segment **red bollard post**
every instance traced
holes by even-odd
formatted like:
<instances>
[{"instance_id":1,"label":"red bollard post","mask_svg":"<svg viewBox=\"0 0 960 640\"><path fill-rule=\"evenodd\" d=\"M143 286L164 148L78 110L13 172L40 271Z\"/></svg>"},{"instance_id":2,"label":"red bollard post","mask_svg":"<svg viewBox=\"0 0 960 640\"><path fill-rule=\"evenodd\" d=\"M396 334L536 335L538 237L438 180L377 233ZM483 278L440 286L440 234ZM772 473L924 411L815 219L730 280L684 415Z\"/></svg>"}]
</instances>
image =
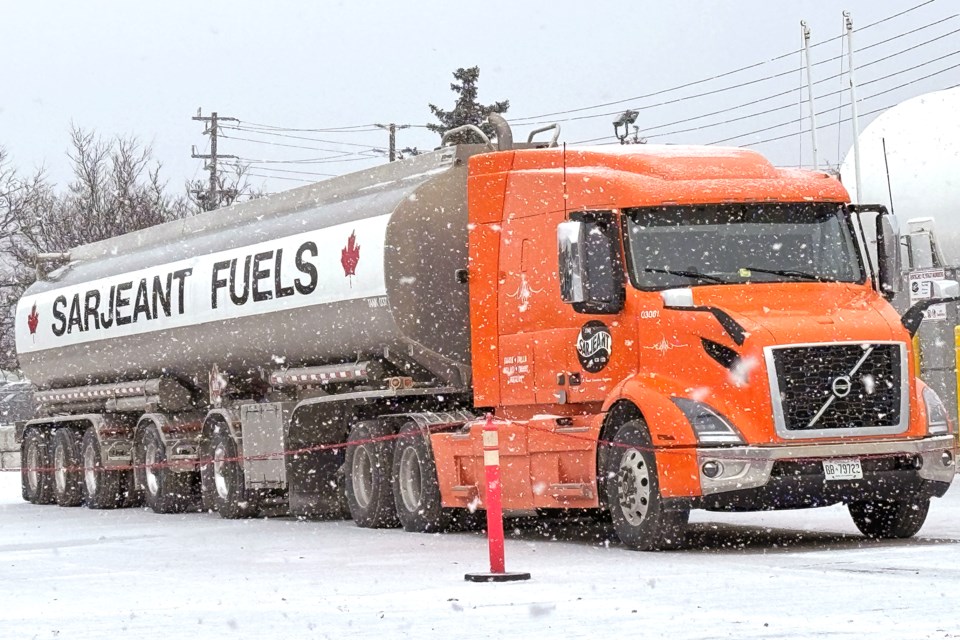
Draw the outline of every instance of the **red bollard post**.
<instances>
[{"instance_id":1,"label":"red bollard post","mask_svg":"<svg viewBox=\"0 0 960 640\"><path fill-rule=\"evenodd\" d=\"M483 445L486 482L485 503L487 515L487 523L490 569L490 573L467 573L464 580L476 582L499 582L525 580L530 579L531 575L525 572L505 572L504 536L499 459L499 441L498 432L492 414L488 413L483 430Z\"/></svg>"}]
</instances>

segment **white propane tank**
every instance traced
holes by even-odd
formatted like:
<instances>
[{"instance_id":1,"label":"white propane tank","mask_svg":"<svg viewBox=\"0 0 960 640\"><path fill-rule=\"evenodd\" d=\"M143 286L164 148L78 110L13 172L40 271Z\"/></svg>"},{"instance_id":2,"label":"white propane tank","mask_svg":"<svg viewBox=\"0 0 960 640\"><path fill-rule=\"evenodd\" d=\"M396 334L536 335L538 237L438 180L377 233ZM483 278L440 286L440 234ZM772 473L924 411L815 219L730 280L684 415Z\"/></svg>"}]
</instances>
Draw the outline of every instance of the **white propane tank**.
<instances>
[{"instance_id":1,"label":"white propane tank","mask_svg":"<svg viewBox=\"0 0 960 640\"><path fill-rule=\"evenodd\" d=\"M906 233L920 226L934 231L945 263L951 266L960 265L960 116L960 86L912 98L882 113L860 134L861 176L863 194L857 194L853 148L848 152L841 166L841 179L854 202L865 204L884 204L890 209L892 192L893 210L899 220L901 232ZM884 157L884 141L886 148L886 165ZM889 189L887 174L887 164L889 168Z\"/></svg>"}]
</instances>

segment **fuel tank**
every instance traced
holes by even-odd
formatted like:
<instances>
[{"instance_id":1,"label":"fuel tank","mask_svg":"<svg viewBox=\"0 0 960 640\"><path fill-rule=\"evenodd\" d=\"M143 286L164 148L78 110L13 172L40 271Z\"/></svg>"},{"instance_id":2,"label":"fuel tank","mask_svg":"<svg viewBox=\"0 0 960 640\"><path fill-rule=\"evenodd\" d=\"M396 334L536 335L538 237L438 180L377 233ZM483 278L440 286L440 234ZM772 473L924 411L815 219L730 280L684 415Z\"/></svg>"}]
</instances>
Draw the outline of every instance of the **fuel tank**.
<instances>
[{"instance_id":1,"label":"fuel tank","mask_svg":"<svg viewBox=\"0 0 960 640\"><path fill-rule=\"evenodd\" d=\"M205 388L211 368L232 375L291 367L355 361L383 356L423 366L445 385L467 386L470 382L470 346L467 284L458 270L467 268L466 157L486 150L480 145L460 145L162 225L73 249L68 263L32 285L18 303L16 321L17 350L23 372L41 389L167 376L173 376Z\"/></svg>"}]
</instances>

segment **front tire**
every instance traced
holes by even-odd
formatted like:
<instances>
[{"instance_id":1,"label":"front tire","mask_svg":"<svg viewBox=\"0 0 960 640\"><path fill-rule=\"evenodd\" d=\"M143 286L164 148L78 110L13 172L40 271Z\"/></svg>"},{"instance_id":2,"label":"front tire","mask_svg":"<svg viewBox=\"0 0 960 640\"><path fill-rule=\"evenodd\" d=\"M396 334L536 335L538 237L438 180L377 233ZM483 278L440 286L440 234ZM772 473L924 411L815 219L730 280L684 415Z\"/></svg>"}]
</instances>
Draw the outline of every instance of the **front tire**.
<instances>
[{"instance_id":1,"label":"front tire","mask_svg":"<svg viewBox=\"0 0 960 640\"><path fill-rule=\"evenodd\" d=\"M930 506L930 498L916 499L910 499L861 501L849 504L848 509L856 526L865 536L876 539L907 538L914 536L924 524Z\"/></svg>"},{"instance_id":2,"label":"front tire","mask_svg":"<svg viewBox=\"0 0 960 640\"><path fill-rule=\"evenodd\" d=\"M443 508L436 467L428 440L417 424L410 422L401 428L394 452L392 468L394 480L393 488L395 507L403 529L409 532L438 532L448 528L452 520L452 510Z\"/></svg>"},{"instance_id":3,"label":"front tire","mask_svg":"<svg viewBox=\"0 0 960 640\"><path fill-rule=\"evenodd\" d=\"M395 442L390 438L395 432L387 422L370 420L356 423L349 434L345 462L345 491L348 508L352 518L358 526L368 528L393 528L399 524L393 498L392 465Z\"/></svg>"},{"instance_id":4,"label":"front tire","mask_svg":"<svg viewBox=\"0 0 960 640\"><path fill-rule=\"evenodd\" d=\"M77 432L71 427L58 428L54 435L53 445L54 493L56 503L61 507L73 507L81 505L83 501L83 472L81 468L81 458Z\"/></svg>"},{"instance_id":5,"label":"front tire","mask_svg":"<svg viewBox=\"0 0 960 640\"><path fill-rule=\"evenodd\" d=\"M609 449L604 456L607 500L615 531L622 542L630 548L645 551L675 549L684 545L685 529L689 515L689 509L670 509L665 505L660 492L657 465L646 424L641 420L634 420L624 424L617 430Z\"/></svg>"},{"instance_id":6,"label":"front tire","mask_svg":"<svg viewBox=\"0 0 960 640\"><path fill-rule=\"evenodd\" d=\"M50 504L54 502L53 479L50 469L51 462L50 457L49 432L29 427L25 432L21 444L21 472L22 494L23 499L33 504Z\"/></svg>"}]
</instances>

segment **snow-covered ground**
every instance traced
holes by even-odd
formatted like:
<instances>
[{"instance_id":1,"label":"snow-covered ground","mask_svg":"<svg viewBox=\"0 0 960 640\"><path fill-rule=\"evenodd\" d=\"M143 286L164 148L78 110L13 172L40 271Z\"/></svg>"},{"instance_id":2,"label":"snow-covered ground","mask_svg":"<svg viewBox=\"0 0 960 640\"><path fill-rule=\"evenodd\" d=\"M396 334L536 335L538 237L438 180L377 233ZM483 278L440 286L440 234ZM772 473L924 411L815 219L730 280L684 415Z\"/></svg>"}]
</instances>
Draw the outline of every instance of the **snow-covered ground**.
<instances>
[{"instance_id":1,"label":"snow-covered ground","mask_svg":"<svg viewBox=\"0 0 960 640\"><path fill-rule=\"evenodd\" d=\"M915 540L874 542L859 537L843 508L760 514L694 514L691 551L638 554L603 541L603 527L573 534L559 527L545 533L530 528L512 532L507 543L507 569L531 571L533 579L523 583L483 584L464 582L464 572L487 570L486 542L480 533L430 535L356 528L351 522L299 522L289 519L226 521L212 514L162 516L140 509L109 511L34 506L20 501L19 474L0 472L0 638L378 638L671 638L959 638L960 628L960 488L935 501L926 525Z\"/></svg>"}]
</instances>

